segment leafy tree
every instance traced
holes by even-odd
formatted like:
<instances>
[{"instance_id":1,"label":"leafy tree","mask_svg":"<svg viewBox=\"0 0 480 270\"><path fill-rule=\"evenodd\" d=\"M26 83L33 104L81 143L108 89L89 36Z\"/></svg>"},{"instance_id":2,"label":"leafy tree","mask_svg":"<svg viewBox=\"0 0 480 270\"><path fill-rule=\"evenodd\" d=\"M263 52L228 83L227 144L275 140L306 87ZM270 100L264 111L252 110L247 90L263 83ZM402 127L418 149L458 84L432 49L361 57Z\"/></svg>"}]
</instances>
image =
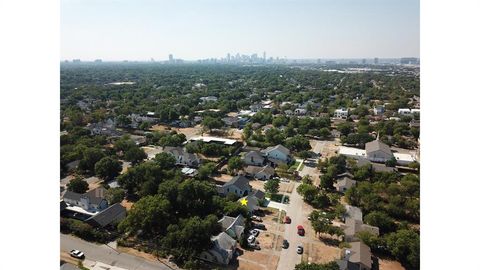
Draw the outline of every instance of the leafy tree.
<instances>
[{"instance_id":1,"label":"leafy tree","mask_svg":"<svg viewBox=\"0 0 480 270\"><path fill-rule=\"evenodd\" d=\"M286 140L285 143L286 147L292 150L297 152L305 150L310 150L311 148L310 143L308 139L301 135L297 135L293 137Z\"/></svg>"},{"instance_id":2,"label":"leafy tree","mask_svg":"<svg viewBox=\"0 0 480 270\"><path fill-rule=\"evenodd\" d=\"M111 188L107 190L106 194L106 198L110 205L122 202L125 196L125 192L123 189L119 188Z\"/></svg>"},{"instance_id":3,"label":"leafy tree","mask_svg":"<svg viewBox=\"0 0 480 270\"><path fill-rule=\"evenodd\" d=\"M337 126L337 130L343 135L346 136L353 132L354 128L354 125L352 123L348 122L343 122L345 123L341 123Z\"/></svg>"},{"instance_id":4,"label":"leafy tree","mask_svg":"<svg viewBox=\"0 0 480 270\"><path fill-rule=\"evenodd\" d=\"M280 181L278 178L274 178L276 179L271 179L266 182L265 183L264 185L265 191L271 194L275 194L278 193Z\"/></svg>"},{"instance_id":5,"label":"leafy tree","mask_svg":"<svg viewBox=\"0 0 480 270\"><path fill-rule=\"evenodd\" d=\"M239 157L237 156L229 159L228 164L228 169L230 172L234 172L243 168L244 164L243 160Z\"/></svg>"},{"instance_id":6,"label":"leafy tree","mask_svg":"<svg viewBox=\"0 0 480 270\"><path fill-rule=\"evenodd\" d=\"M119 174L122 170L122 163L117 160L111 157L104 157L95 164L95 172L99 177L104 179L106 180L110 180L114 178L119 175Z\"/></svg>"},{"instance_id":7,"label":"leafy tree","mask_svg":"<svg viewBox=\"0 0 480 270\"><path fill-rule=\"evenodd\" d=\"M137 202L135 203L125 219L119 224L119 228L121 231L135 234L141 230L140 236L148 237L166 234L167 226L173 222L173 218L170 214L171 208L170 201L159 195L154 196L147 196L142 198Z\"/></svg>"},{"instance_id":8,"label":"leafy tree","mask_svg":"<svg viewBox=\"0 0 480 270\"><path fill-rule=\"evenodd\" d=\"M76 178L72 180L67 184L67 190L78 193L82 194L86 192L87 191L89 186L87 182L79 178Z\"/></svg>"},{"instance_id":9,"label":"leafy tree","mask_svg":"<svg viewBox=\"0 0 480 270\"><path fill-rule=\"evenodd\" d=\"M132 164L136 164L142 161L147 158L147 156L143 150L144 149L142 149L138 147L130 147L125 153L125 157L124 155L125 160L132 162Z\"/></svg>"},{"instance_id":10,"label":"leafy tree","mask_svg":"<svg viewBox=\"0 0 480 270\"><path fill-rule=\"evenodd\" d=\"M333 188L334 178L330 175L332 174L325 174L320 177L320 186L325 189L328 190L332 190Z\"/></svg>"},{"instance_id":11,"label":"leafy tree","mask_svg":"<svg viewBox=\"0 0 480 270\"><path fill-rule=\"evenodd\" d=\"M162 170L167 169L173 168L175 165L176 161L174 157L171 154L164 152L157 154L154 159L155 164L157 164Z\"/></svg>"},{"instance_id":12,"label":"leafy tree","mask_svg":"<svg viewBox=\"0 0 480 270\"><path fill-rule=\"evenodd\" d=\"M203 180L207 180L212 173L214 172L215 168L215 164L211 162L208 162L208 163L201 165L198 170L198 175L197 173L196 179Z\"/></svg>"},{"instance_id":13,"label":"leafy tree","mask_svg":"<svg viewBox=\"0 0 480 270\"><path fill-rule=\"evenodd\" d=\"M400 262L408 268L415 269L419 269L420 265L420 239L419 235L415 232L411 230L398 230L397 232L387 235L386 238L387 247L391 254L395 256Z\"/></svg>"},{"instance_id":14,"label":"leafy tree","mask_svg":"<svg viewBox=\"0 0 480 270\"><path fill-rule=\"evenodd\" d=\"M202 124L203 127L206 128L210 131L213 129L218 129L222 127L223 126L223 122L219 119L208 116L203 119Z\"/></svg>"},{"instance_id":15,"label":"leafy tree","mask_svg":"<svg viewBox=\"0 0 480 270\"><path fill-rule=\"evenodd\" d=\"M251 137L253 133L252 128L252 123L247 123L243 130L243 135L242 135L244 140L247 141Z\"/></svg>"},{"instance_id":16,"label":"leafy tree","mask_svg":"<svg viewBox=\"0 0 480 270\"><path fill-rule=\"evenodd\" d=\"M385 160L385 165L388 167L395 167L397 163L396 159L394 158L396 157L392 157L392 158L386 161Z\"/></svg>"},{"instance_id":17,"label":"leafy tree","mask_svg":"<svg viewBox=\"0 0 480 270\"><path fill-rule=\"evenodd\" d=\"M338 270L340 269L338 265L335 261L333 261L331 262L322 264L312 263L302 262L299 264L295 265L295 270Z\"/></svg>"},{"instance_id":18,"label":"leafy tree","mask_svg":"<svg viewBox=\"0 0 480 270\"><path fill-rule=\"evenodd\" d=\"M129 149L136 146L133 140L130 139L128 135L124 135L114 143L114 148L116 151L120 151L125 152Z\"/></svg>"},{"instance_id":19,"label":"leafy tree","mask_svg":"<svg viewBox=\"0 0 480 270\"><path fill-rule=\"evenodd\" d=\"M311 157L311 153L308 151L302 151L298 153L298 156L303 159L306 159Z\"/></svg>"},{"instance_id":20,"label":"leafy tree","mask_svg":"<svg viewBox=\"0 0 480 270\"><path fill-rule=\"evenodd\" d=\"M95 164L102 159L105 155L100 148L88 148L83 151L83 157L80 161L79 166L80 169L90 171L94 171L95 167Z\"/></svg>"},{"instance_id":21,"label":"leafy tree","mask_svg":"<svg viewBox=\"0 0 480 270\"><path fill-rule=\"evenodd\" d=\"M383 212L378 211L374 211L369 213L364 217L364 221L365 223L370 225L379 227L381 233L388 233L394 231L396 228L395 221L385 213Z\"/></svg>"},{"instance_id":22,"label":"leafy tree","mask_svg":"<svg viewBox=\"0 0 480 270\"><path fill-rule=\"evenodd\" d=\"M275 128L270 128L272 129L268 129L265 133L266 141L271 145L275 145L284 143L285 137L281 131Z\"/></svg>"}]
</instances>

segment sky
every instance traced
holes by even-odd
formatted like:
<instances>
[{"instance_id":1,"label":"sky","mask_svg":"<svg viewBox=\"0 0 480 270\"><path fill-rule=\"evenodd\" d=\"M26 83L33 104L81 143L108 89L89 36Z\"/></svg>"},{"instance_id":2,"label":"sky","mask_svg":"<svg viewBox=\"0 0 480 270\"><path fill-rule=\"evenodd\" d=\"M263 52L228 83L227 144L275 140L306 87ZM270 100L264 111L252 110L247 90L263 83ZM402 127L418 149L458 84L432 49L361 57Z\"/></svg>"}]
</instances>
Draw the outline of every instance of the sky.
<instances>
[{"instance_id":1,"label":"sky","mask_svg":"<svg viewBox=\"0 0 480 270\"><path fill-rule=\"evenodd\" d=\"M261 56L265 50L267 57L286 57L290 59L377 58L419 57L420 45L420 0L170 0L61 0L61 60L78 58L84 60L101 59L105 61L138 60L167 60L169 54L173 54L174 58L189 60L226 57L227 53L234 55L237 53L250 55L256 53Z\"/></svg>"}]
</instances>

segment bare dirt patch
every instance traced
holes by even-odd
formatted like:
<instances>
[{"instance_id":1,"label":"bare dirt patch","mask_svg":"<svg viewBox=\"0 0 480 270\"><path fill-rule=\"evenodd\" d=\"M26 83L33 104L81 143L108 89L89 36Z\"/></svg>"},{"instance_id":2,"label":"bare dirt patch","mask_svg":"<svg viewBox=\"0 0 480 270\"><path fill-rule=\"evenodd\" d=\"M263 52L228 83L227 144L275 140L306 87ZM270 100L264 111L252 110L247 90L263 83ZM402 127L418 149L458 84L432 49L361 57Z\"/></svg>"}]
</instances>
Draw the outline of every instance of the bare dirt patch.
<instances>
[{"instance_id":1,"label":"bare dirt patch","mask_svg":"<svg viewBox=\"0 0 480 270\"><path fill-rule=\"evenodd\" d=\"M225 183L231 180L232 178L233 177L227 174L221 174L219 175L213 177L213 178L217 183L222 184L220 183Z\"/></svg>"},{"instance_id":2,"label":"bare dirt patch","mask_svg":"<svg viewBox=\"0 0 480 270\"><path fill-rule=\"evenodd\" d=\"M303 243L304 249L304 253L302 256L302 261L305 261L315 263L326 263L340 258L341 250L340 248L336 247L329 246L319 241L311 241Z\"/></svg>"},{"instance_id":3,"label":"bare dirt patch","mask_svg":"<svg viewBox=\"0 0 480 270\"><path fill-rule=\"evenodd\" d=\"M126 200L125 198L121 203L121 205L127 209L127 211L131 209L134 203Z\"/></svg>"},{"instance_id":4,"label":"bare dirt patch","mask_svg":"<svg viewBox=\"0 0 480 270\"><path fill-rule=\"evenodd\" d=\"M383 259L379 259L379 269L382 270L405 270L405 268L397 261Z\"/></svg>"}]
</instances>

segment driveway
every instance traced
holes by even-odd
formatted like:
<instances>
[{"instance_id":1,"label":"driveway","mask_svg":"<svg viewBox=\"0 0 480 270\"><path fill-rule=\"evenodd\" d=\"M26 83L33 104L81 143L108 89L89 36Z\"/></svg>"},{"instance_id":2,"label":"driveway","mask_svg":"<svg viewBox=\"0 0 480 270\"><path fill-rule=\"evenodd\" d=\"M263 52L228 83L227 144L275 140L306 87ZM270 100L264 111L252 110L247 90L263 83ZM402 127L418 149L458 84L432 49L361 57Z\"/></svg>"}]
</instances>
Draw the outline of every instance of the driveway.
<instances>
[{"instance_id":1,"label":"driveway","mask_svg":"<svg viewBox=\"0 0 480 270\"><path fill-rule=\"evenodd\" d=\"M124 253L121 253L106 245L100 245L88 242L70 235L61 234L61 251L68 252L73 249L77 249L84 252L86 260L91 261L99 262L110 265L131 270L143 269L148 270L156 270L160 269L165 270L170 270L172 269L159 262L151 261L139 257Z\"/></svg>"}]
</instances>

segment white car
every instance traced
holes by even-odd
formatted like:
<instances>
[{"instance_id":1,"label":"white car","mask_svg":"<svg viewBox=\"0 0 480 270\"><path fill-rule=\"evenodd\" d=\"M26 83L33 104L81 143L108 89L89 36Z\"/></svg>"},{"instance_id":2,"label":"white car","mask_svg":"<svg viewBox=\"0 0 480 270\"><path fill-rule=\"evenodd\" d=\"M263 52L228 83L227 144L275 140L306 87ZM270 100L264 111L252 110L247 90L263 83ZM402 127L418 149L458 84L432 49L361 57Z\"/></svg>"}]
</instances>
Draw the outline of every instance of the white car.
<instances>
[{"instance_id":1,"label":"white car","mask_svg":"<svg viewBox=\"0 0 480 270\"><path fill-rule=\"evenodd\" d=\"M258 237L258 236L260 232L258 229L253 229L249 231L250 234L256 237Z\"/></svg>"},{"instance_id":2,"label":"white car","mask_svg":"<svg viewBox=\"0 0 480 270\"><path fill-rule=\"evenodd\" d=\"M254 235L250 235L247 239L247 242L250 243L255 243L255 236Z\"/></svg>"},{"instance_id":3,"label":"white car","mask_svg":"<svg viewBox=\"0 0 480 270\"><path fill-rule=\"evenodd\" d=\"M70 252L70 256L74 257L75 258L80 259L84 258L84 253L78 250L71 250Z\"/></svg>"}]
</instances>

